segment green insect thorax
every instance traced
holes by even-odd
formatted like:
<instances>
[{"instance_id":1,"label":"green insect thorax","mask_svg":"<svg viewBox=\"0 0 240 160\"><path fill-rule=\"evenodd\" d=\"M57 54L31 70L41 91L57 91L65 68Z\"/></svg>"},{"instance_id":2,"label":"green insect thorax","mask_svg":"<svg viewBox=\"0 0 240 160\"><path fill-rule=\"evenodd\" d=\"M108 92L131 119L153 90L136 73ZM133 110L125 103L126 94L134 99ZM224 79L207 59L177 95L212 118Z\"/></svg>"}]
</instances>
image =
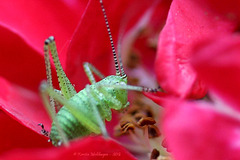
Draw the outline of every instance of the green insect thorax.
<instances>
[{"instance_id":1,"label":"green insect thorax","mask_svg":"<svg viewBox=\"0 0 240 160\"><path fill-rule=\"evenodd\" d=\"M119 85L120 86L127 85L127 77L123 78L119 76L111 75L112 76L108 76L95 84L101 87L100 91L103 90L106 92L121 103L122 105L117 107L117 108L113 106L111 108L118 110L122 109L127 106L126 105L128 101L128 97L127 90L123 89L120 89L115 86Z\"/></svg>"},{"instance_id":2,"label":"green insect thorax","mask_svg":"<svg viewBox=\"0 0 240 160\"><path fill-rule=\"evenodd\" d=\"M125 108L128 103L128 99L127 90L118 88L115 86L122 86L127 84L127 77L123 78L119 76L112 75L105 78L98 82L91 85L89 91L85 88L68 100L71 103L77 104L77 108L82 112L89 118L88 120L93 122L97 124L97 121L93 112L93 107L91 101L96 105L103 121L105 120L110 121L112 117L111 109L119 110ZM82 122L78 121L76 117L74 117L70 111L64 106L58 112L56 117L58 121L60 126L63 130L69 140L84 136L91 134L91 131L82 124ZM60 140L60 136L57 130L55 122L53 120L50 136L50 140L51 138L53 144L57 146Z\"/></svg>"}]
</instances>

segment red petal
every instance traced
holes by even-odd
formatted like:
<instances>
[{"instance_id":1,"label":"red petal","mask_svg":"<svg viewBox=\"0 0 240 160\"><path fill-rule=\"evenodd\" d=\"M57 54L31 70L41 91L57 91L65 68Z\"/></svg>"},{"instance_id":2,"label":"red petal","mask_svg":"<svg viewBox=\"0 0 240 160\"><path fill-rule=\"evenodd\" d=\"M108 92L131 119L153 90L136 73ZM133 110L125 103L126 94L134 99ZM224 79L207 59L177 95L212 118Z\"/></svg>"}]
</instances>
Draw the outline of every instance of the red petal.
<instances>
[{"instance_id":1,"label":"red petal","mask_svg":"<svg viewBox=\"0 0 240 160\"><path fill-rule=\"evenodd\" d=\"M163 92L151 93L146 92L146 93L143 94L157 104L163 107L164 107L164 105L169 99L172 95L170 95L166 93Z\"/></svg>"},{"instance_id":2,"label":"red petal","mask_svg":"<svg viewBox=\"0 0 240 160\"><path fill-rule=\"evenodd\" d=\"M1 90L0 93L0 108L7 112L17 120L23 124L39 133L41 129L37 124L42 122L49 130L51 121L50 121L42 104L42 102L39 96L39 85L42 80L46 78L46 74L44 60L43 56L29 45L21 38L17 34L12 32L6 28L0 27L0 34L3 36L0 40L1 45L0 48L1 53L0 56L0 76L1 74L0 81ZM56 82L56 75L52 77L54 77L54 82Z\"/></svg>"},{"instance_id":3,"label":"red petal","mask_svg":"<svg viewBox=\"0 0 240 160\"><path fill-rule=\"evenodd\" d=\"M0 154L2 154L2 153L12 149L23 148L43 147L48 147L52 146L52 144L47 142L47 141L44 137L29 129L18 123L18 122L11 118L3 112L0 109L0 126L1 130L0 135L0 143L1 141L0 150Z\"/></svg>"},{"instance_id":4,"label":"red petal","mask_svg":"<svg viewBox=\"0 0 240 160\"><path fill-rule=\"evenodd\" d=\"M44 40L51 35L55 36L58 40L58 44L61 51L66 45L70 39L74 30L77 25L81 15L83 12L87 2L87 0L75 1L55 0L49 1L45 0L39 1L31 1L27 2L23 0L16 1L12 0L7 1L0 1L0 17L1 21L0 25L5 27L11 30L19 35L24 39L35 49L42 53L42 49Z\"/></svg>"},{"instance_id":5,"label":"red petal","mask_svg":"<svg viewBox=\"0 0 240 160\"><path fill-rule=\"evenodd\" d=\"M240 87L240 53L240 36L228 36L226 37L218 37L212 40L206 41L198 46L194 51L196 52L192 59L192 63L194 67L197 71L199 75L209 86L216 93L224 100L225 100L230 104L235 107L239 109L240 103L240 93L239 95Z\"/></svg>"},{"instance_id":6,"label":"red petal","mask_svg":"<svg viewBox=\"0 0 240 160\"><path fill-rule=\"evenodd\" d=\"M124 148L114 141L110 139L106 140L101 137L90 137L80 140L76 141L76 142L71 144L69 148L62 147L58 148L31 150L18 150L10 152L1 158L6 159L17 159L20 157L23 159L28 160L32 160L49 159L53 160L64 159L73 159L71 160L79 159L86 160L84 159L91 160L99 159L116 160L120 160L124 159L131 160L135 160L135 158L127 151Z\"/></svg>"},{"instance_id":7,"label":"red petal","mask_svg":"<svg viewBox=\"0 0 240 160\"><path fill-rule=\"evenodd\" d=\"M0 71L0 75L6 79L23 87L25 87L32 90L38 91L39 84L42 79L46 79L45 67L44 60L43 56L41 55L24 41L24 40L17 35L17 34L10 31L6 28L0 26L0 33L2 38L0 40L1 45L0 46L0 66L1 70Z\"/></svg>"},{"instance_id":8,"label":"red petal","mask_svg":"<svg viewBox=\"0 0 240 160\"><path fill-rule=\"evenodd\" d=\"M38 123L42 123L44 124L46 129L49 130L50 128L51 122L46 112L38 93L36 93L14 84L12 84L1 78L0 79L0 109L2 109L10 114L17 120L19 121L26 126L30 128L38 133L40 133L41 129L42 128L38 126Z\"/></svg>"},{"instance_id":9,"label":"red petal","mask_svg":"<svg viewBox=\"0 0 240 160\"><path fill-rule=\"evenodd\" d=\"M206 103L202 103L171 101L173 102L166 107L166 113L164 121L164 130L166 137L167 141L167 145L172 153L176 160L227 160L225 159L234 160L240 160L240 126L240 122L236 120L221 114L214 112L212 105Z\"/></svg>"},{"instance_id":10,"label":"red petal","mask_svg":"<svg viewBox=\"0 0 240 160\"><path fill-rule=\"evenodd\" d=\"M159 36L158 50L155 69L156 67L157 78L161 86L165 91L178 95L182 97L188 96L192 97L199 98L203 97L206 93L206 89L202 82L196 77L196 74L191 67L189 63L189 58L191 51L193 45L206 38L216 34L224 34L232 32L235 28L237 24L228 19L226 19L224 15L219 14L210 9L208 3L200 1L182 0L175 0L172 4L169 13L166 25L161 33L160 38ZM199 5L200 2L203 5Z\"/></svg>"},{"instance_id":11,"label":"red petal","mask_svg":"<svg viewBox=\"0 0 240 160\"><path fill-rule=\"evenodd\" d=\"M138 27L138 31L139 32L135 31L136 36L131 35L130 37L132 38L134 42L129 42L135 44L129 44L134 48L128 49L135 53L140 54L142 60L141 62L148 71L153 73L154 75L154 65L153 61L155 61L156 53L157 38L159 34L159 33L165 24L167 17L168 12L172 1L170 0L161 0L163 1L159 1L157 5L153 5L151 9L145 14L148 15L150 10L152 12L149 18L148 22L145 23L140 26L142 27Z\"/></svg>"},{"instance_id":12,"label":"red petal","mask_svg":"<svg viewBox=\"0 0 240 160\"><path fill-rule=\"evenodd\" d=\"M199 1L199 5L203 5L203 7L205 3L208 3L211 9L221 14L222 15L226 18L230 20L235 21L235 23L239 22L240 18L240 9L239 11L240 1L238 0L230 0L232 1L225 0L221 0L221 2L220 2L217 0L201 0L203 1Z\"/></svg>"},{"instance_id":13,"label":"red petal","mask_svg":"<svg viewBox=\"0 0 240 160\"><path fill-rule=\"evenodd\" d=\"M38 94L38 90L40 81L46 78L44 60L42 54L44 41L48 36L53 35L57 38L57 45L60 46L60 54L62 49L71 36L86 5L87 1L65 1L54 1L28 2L26 6L26 2L21 0L16 2L11 1L0 1L0 15L1 19L0 28L1 40L0 53L0 65L1 69L0 74L3 78L9 81L9 83L1 78L1 88L0 103L2 108L28 127L38 132L42 129L37 124L41 122L49 129L50 127L50 121L40 100ZM61 54L60 58L64 64L65 57ZM21 18L16 18L16 15L21 16ZM54 78L54 82L56 82L56 78Z\"/></svg>"}]
</instances>

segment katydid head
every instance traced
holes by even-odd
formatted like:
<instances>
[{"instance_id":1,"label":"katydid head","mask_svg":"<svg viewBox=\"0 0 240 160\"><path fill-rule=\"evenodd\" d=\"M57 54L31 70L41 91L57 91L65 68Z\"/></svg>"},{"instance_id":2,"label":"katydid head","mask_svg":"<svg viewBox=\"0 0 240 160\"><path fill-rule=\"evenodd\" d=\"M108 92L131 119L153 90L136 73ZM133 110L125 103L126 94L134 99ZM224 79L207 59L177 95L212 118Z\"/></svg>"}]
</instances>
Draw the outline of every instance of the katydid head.
<instances>
[{"instance_id":1,"label":"katydid head","mask_svg":"<svg viewBox=\"0 0 240 160\"><path fill-rule=\"evenodd\" d=\"M101 0L99 0L101 7L104 17L105 22L107 29L108 34L110 41L113 55L115 66L116 72L116 76L120 76L124 81L127 81L127 76L124 71L123 65L121 59L120 49L118 49L118 55L117 57L116 52L113 40L111 31L108 20L105 9L103 3L103 1Z\"/></svg>"},{"instance_id":2,"label":"katydid head","mask_svg":"<svg viewBox=\"0 0 240 160\"><path fill-rule=\"evenodd\" d=\"M98 86L97 86L102 93L106 95L106 94L113 98L115 100L109 100L109 107L110 105L112 109L118 110L122 109L126 107L128 103L128 97L127 90L122 88L127 85L127 79L120 76L115 75L111 75L106 77L102 80L98 82ZM113 103L115 104L110 104Z\"/></svg>"}]
</instances>

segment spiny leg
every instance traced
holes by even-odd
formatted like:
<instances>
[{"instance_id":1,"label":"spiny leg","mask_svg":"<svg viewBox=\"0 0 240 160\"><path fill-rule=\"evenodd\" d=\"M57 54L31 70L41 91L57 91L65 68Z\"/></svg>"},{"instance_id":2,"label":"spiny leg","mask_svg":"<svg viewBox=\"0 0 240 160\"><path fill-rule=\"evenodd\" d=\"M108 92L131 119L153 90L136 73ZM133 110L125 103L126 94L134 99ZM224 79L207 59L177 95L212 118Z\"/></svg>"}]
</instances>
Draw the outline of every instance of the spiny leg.
<instances>
[{"instance_id":1,"label":"spiny leg","mask_svg":"<svg viewBox=\"0 0 240 160\"><path fill-rule=\"evenodd\" d=\"M55 92L61 95L63 92L63 94L65 98L69 98L75 94L77 93L66 76L63 70L59 60L58 55L56 48L55 42L53 37L49 37L46 41L45 39L44 48L44 56L46 69L47 81L47 85L48 87L53 88L52 77L50 59L50 55L49 48L51 51L52 57L54 61L55 66L57 71L59 81L61 89L63 89L60 91L55 89ZM43 101L47 110L53 121L55 120L56 114L54 98L50 95L48 95L47 96L41 88L41 93ZM59 133L62 134L63 143L66 145L69 145L65 137L64 139L64 133L62 132L60 127L58 127ZM55 124L59 126L58 123L59 122L55 122L58 124ZM42 131L45 131L43 128L42 127ZM58 107L58 111L60 108L61 107ZM48 100L48 96L49 96L49 102ZM44 133L44 135L46 135L45 132ZM59 106L57 103L56 105ZM43 88L43 86L40 87Z\"/></svg>"},{"instance_id":2,"label":"spiny leg","mask_svg":"<svg viewBox=\"0 0 240 160\"><path fill-rule=\"evenodd\" d=\"M78 119L78 121L82 124L88 129L92 132L98 134L102 133L101 132L101 131L96 123L92 121L89 121L89 117L84 113L80 110L78 108L76 103L70 102L60 95L54 91L54 89L50 87L49 88L45 82L45 92L47 92L47 94L53 97L55 101L59 102L60 103L65 106L74 117Z\"/></svg>"},{"instance_id":3,"label":"spiny leg","mask_svg":"<svg viewBox=\"0 0 240 160\"><path fill-rule=\"evenodd\" d=\"M50 75L51 75L51 72L49 56L49 49L50 49L53 60L55 65L58 78L60 89L61 87L61 91L65 98L68 99L72 97L72 96L76 94L76 91L70 82L62 68L58 55L54 38L55 37L51 36L49 38L45 40L44 50L45 60L47 71L47 76L50 77L50 81L52 79ZM52 81L50 85L49 83L49 86L52 86Z\"/></svg>"},{"instance_id":4,"label":"spiny leg","mask_svg":"<svg viewBox=\"0 0 240 160\"><path fill-rule=\"evenodd\" d=\"M52 79L51 66L50 62L49 49L48 44L47 46L45 41L44 49L44 53L45 65L46 69L47 83L49 87L53 87ZM55 108L55 104L54 100L50 95L49 97L50 102L50 106L52 109L50 110L54 110Z\"/></svg>"},{"instance_id":5,"label":"spiny leg","mask_svg":"<svg viewBox=\"0 0 240 160\"><path fill-rule=\"evenodd\" d=\"M98 77L102 79L106 77L97 69L91 64L87 62L86 62L82 65L84 66L84 70L88 78L91 83L91 84L96 83L96 81L93 75L94 72Z\"/></svg>"},{"instance_id":6,"label":"spiny leg","mask_svg":"<svg viewBox=\"0 0 240 160\"><path fill-rule=\"evenodd\" d=\"M60 107L62 107L60 103L56 101L54 101L55 104L55 108L57 112L62 108ZM61 90L54 89L55 92L61 96L63 96L62 92L61 91Z\"/></svg>"},{"instance_id":7,"label":"spiny leg","mask_svg":"<svg viewBox=\"0 0 240 160\"><path fill-rule=\"evenodd\" d=\"M68 140L64 132L60 126L58 121L56 117L56 113L55 108L51 106L50 102L48 100L48 96L52 97L54 100L54 96L52 96L49 94L48 93L48 89L51 89L54 93L59 95L60 96L57 92L55 92L53 88L49 86L48 85L47 83L43 82L42 82L40 86L40 89L41 95L44 105L53 122L55 122L56 126L57 129L62 141L65 146L69 146ZM64 97L61 97L61 99L64 99Z\"/></svg>"},{"instance_id":8,"label":"spiny leg","mask_svg":"<svg viewBox=\"0 0 240 160\"><path fill-rule=\"evenodd\" d=\"M97 121L102 133L105 138L109 137L106 129L105 124L102 119L98 109L95 101L93 97L92 95L91 97L92 93L89 85L86 85L86 91L88 94L90 99L90 103L92 107L93 111L95 115L96 121Z\"/></svg>"}]
</instances>

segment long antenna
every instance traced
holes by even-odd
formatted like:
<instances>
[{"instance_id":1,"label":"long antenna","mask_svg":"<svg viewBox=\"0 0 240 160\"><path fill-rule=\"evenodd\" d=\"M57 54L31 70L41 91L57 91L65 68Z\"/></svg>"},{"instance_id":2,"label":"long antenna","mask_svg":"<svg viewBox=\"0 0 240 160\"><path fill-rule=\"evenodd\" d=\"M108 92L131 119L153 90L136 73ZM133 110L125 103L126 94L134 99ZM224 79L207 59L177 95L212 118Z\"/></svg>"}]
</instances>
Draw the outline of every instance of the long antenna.
<instances>
[{"instance_id":1,"label":"long antenna","mask_svg":"<svg viewBox=\"0 0 240 160\"><path fill-rule=\"evenodd\" d=\"M104 17L105 22L107 29L111 45L113 56L115 64L116 71L116 75L121 76L119 69L119 66L116 54L116 52L113 41L111 32L108 21L105 9L103 3L103 1L101 0L99 0L101 7Z\"/></svg>"},{"instance_id":2,"label":"long antenna","mask_svg":"<svg viewBox=\"0 0 240 160\"><path fill-rule=\"evenodd\" d=\"M117 45L118 51L118 56L121 72L121 76L122 78L126 78L127 76L124 71L123 65L121 57L121 43L123 36L123 29L120 29L118 43L118 47Z\"/></svg>"}]
</instances>

